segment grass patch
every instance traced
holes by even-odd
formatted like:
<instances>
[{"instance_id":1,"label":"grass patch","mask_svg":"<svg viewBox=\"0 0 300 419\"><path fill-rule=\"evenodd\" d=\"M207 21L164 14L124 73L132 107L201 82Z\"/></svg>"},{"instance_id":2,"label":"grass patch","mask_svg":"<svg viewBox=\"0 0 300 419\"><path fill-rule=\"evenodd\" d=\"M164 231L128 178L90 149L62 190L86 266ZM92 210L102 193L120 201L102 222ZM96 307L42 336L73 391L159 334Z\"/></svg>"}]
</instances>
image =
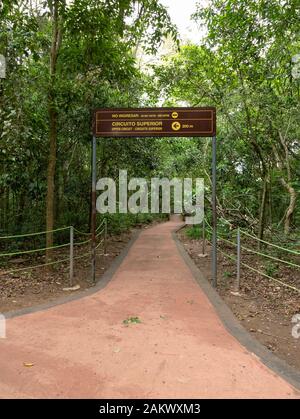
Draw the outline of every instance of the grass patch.
<instances>
[{"instance_id":1,"label":"grass patch","mask_svg":"<svg viewBox=\"0 0 300 419\"><path fill-rule=\"evenodd\" d=\"M123 319L123 324L125 325L136 324L141 323L141 319L140 321L139 317L130 317L128 318L124 320Z\"/></svg>"}]
</instances>

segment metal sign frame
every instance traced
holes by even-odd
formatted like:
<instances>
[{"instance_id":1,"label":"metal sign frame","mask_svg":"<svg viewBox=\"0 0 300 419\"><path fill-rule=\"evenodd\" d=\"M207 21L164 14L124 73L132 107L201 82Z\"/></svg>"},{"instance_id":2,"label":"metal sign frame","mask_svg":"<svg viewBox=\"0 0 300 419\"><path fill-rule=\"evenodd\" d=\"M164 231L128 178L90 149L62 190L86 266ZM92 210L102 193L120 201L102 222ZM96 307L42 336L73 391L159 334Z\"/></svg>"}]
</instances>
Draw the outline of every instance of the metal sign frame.
<instances>
[{"instance_id":1,"label":"metal sign frame","mask_svg":"<svg viewBox=\"0 0 300 419\"><path fill-rule=\"evenodd\" d=\"M216 130L216 107L186 108L181 107L167 108L99 108L94 111L93 122L92 157L92 187L91 204L92 208L91 215L92 255L92 279L95 284L96 258L96 147L96 137L124 138L145 137L212 137L212 250L212 283L215 288L217 285L217 221L216 198L216 175L217 153ZM160 128L156 131L151 129L154 127ZM175 125L175 130L172 125L176 122L180 123ZM124 126L127 130L121 130ZM104 123L98 125L99 121ZM101 118L102 113L105 118ZM116 123L113 121L118 121L119 125ZM100 119L96 116L100 115Z\"/></svg>"}]
</instances>

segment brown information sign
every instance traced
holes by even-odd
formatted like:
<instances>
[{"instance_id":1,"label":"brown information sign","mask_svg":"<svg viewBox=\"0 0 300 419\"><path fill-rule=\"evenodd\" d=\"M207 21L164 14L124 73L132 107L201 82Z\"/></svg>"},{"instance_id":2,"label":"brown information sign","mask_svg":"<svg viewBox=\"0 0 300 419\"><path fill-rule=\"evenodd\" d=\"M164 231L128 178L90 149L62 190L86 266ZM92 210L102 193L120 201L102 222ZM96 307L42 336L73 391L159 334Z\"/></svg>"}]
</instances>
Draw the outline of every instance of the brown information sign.
<instances>
[{"instance_id":1,"label":"brown information sign","mask_svg":"<svg viewBox=\"0 0 300 419\"><path fill-rule=\"evenodd\" d=\"M96 109L94 119L94 135L100 137L176 137L180 136L185 137L212 137L216 135L216 110L211 106L206 108L130 108Z\"/></svg>"}]
</instances>

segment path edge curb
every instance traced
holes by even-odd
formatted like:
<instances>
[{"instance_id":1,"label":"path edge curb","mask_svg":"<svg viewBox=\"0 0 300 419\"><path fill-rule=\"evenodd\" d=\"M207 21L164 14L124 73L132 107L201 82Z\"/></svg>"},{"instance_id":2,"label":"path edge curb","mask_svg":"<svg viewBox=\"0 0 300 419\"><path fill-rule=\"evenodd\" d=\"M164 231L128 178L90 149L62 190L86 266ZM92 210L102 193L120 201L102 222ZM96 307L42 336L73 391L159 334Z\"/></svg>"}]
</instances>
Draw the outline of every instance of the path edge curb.
<instances>
[{"instance_id":1,"label":"path edge curb","mask_svg":"<svg viewBox=\"0 0 300 419\"><path fill-rule=\"evenodd\" d=\"M69 302L84 298L94 294L105 287L110 281L121 264L127 255L133 245L140 235L142 230L134 230L131 238L122 250L119 255L115 257L108 269L105 272L100 279L98 279L95 285L85 290L80 291L75 294L72 294L57 298L52 301L28 307L1 313L8 319L46 310Z\"/></svg>"},{"instance_id":2,"label":"path edge curb","mask_svg":"<svg viewBox=\"0 0 300 419\"><path fill-rule=\"evenodd\" d=\"M212 286L190 256L177 236L177 233L187 225L184 224L172 231L172 237L180 254L191 272L195 280L203 291L214 308L227 331L237 339L241 345L245 347L250 352L257 356L261 362L271 370L298 390L300 390L300 373L294 369L285 362L269 351L244 328L235 317L230 308L218 293Z\"/></svg>"}]
</instances>

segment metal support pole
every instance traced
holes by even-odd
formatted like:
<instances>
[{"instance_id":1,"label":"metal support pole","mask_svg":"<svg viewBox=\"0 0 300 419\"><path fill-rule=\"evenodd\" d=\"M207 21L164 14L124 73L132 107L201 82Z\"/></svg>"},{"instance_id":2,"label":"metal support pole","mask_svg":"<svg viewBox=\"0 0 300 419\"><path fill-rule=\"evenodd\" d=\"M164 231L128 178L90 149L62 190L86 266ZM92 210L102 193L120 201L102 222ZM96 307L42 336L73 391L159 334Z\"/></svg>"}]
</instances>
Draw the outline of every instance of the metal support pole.
<instances>
[{"instance_id":1,"label":"metal support pole","mask_svg":"<svg viewBox=\"0 0 300 419\"><path fill-rule=\"evenodd\" d=\"M217 148L216 139L215 135L212 139L212 283L215 288L217 285L217 219L216 198L216 156Z\"/></svg>"},{"instance_id":2,"label":"metal support pole","mask_svg":"<svg viewBox=\"0 0 300 419\"><path fill-rule=\"evenodd\" d=\"M202 228L202 254L205 255L206 247L206 240L205 223L205 219L203 215Z\"/></svg>"},{"instance_id":3,"label":"metal support pole","mask_svg":"<svg viewBox=\"0 0 300 419\"><path fill-rule=\"evenodd\" d=\"M70 226L70 258L69 273L70 285L72 288L73 284L74 265L74 258L73 260L74 254L74 227L72 226Z\"/></svg>"},{"instance_id":4,"label":"metal support pole","mask_svg":"<svg viewBox=\"0 0 300 419\"><path fill-rule=\"evenodd\" d=\"M96 281L96 138L97 137L93 136L92 145L92 192L91 201L92 207L91 212L92 210L91 219L91 242L92 264L92 280L94 284Z\"/></svg>"},{"instance_id":5,"label":"metal support pole","mask_svg":"<svg viewBox=\"0 0 300 419\"><path fill-rule=\"evenodd\" d=\"M240 274L241 256L241 243L240 232L240 228L238 228L237 231L237 268L236 285L235 287L237 292L240 288Z\"/></svg>"},{"instance_id":6,"label":"metal support pole","mask_svg":"<svg viewBox=\"0 0 300 419\"><path fill-rule=\"evenodd\" d=\"M105 219L104 224L104 254L108 253L107 252L107 219Z\"/></svg>"}]
</instances>

